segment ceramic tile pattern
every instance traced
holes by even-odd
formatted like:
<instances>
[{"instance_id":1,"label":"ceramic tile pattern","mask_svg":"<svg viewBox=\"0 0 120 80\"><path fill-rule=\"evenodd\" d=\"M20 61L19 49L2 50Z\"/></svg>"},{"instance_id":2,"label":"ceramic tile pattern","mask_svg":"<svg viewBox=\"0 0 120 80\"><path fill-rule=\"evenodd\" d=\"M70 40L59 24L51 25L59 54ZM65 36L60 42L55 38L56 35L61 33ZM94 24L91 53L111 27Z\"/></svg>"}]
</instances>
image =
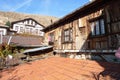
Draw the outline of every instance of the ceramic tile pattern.
<instances>
[{"instance_id":1,"label":"ceramic tile pattern","mask_svg":"<svg viewBox=\"0 0 120 80\"><path fill-rule=\"evenodd\" d=\"M24 64L22 64L13 68L9 68L11 69L1 71L0 76L1 77L0 80L98 80L97 78L99 77L99 80L114 80L120 79L120 64L111 63L103 62L99 62L87 60L78 60L66 58L58 57L50 57L52 58L42 59L44 60L39 60ZM104 75L102 77L101 75L99 76L97 75L102 74Z\"/></svg>"}]
</instances>

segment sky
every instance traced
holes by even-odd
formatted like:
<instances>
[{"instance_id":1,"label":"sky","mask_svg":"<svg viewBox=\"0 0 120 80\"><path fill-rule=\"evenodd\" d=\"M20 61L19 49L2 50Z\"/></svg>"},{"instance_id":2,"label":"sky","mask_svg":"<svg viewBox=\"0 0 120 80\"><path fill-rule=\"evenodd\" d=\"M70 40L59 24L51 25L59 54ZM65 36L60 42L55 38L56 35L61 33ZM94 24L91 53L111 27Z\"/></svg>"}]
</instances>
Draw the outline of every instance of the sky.
<instances>
[{"instance_id":1,"label":"sky","mask_svg":"<svg viewBox=\"0 0 120 80\"><path fill-rule=\"evenodd\" d=\"M19 12L23 13L36 14L45 15L59 17L59 18L64 16L75 10L80 7L89 2L89 0L1 0L0 3L1 4L0 7L0 11L8 11Z\"/></svg>"}]
</instances>

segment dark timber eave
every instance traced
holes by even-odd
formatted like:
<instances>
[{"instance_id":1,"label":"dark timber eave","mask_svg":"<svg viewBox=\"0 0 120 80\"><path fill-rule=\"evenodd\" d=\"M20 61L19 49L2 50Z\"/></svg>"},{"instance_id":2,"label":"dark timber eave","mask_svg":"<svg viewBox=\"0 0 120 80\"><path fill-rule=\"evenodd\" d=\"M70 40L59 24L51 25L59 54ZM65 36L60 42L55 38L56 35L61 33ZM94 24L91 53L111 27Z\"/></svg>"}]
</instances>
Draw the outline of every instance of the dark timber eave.
<instances>
[{"instance_id":1,"label":"dark timber eave","mask_svg":"<svg viewBox=\"0 0 120 80\"><path fill-rule=\"evenodd\" d=\"M85 16L89 14L99 10L99 9L103 8L109 3L114 0L96 0L91 2L90 2L87 4L81 7L69 14L55 22L48 26L42 31L47 32L49 31L57 28L60 27L60 26L70 22L77 19Z\"/></svg>"}]
</instances>

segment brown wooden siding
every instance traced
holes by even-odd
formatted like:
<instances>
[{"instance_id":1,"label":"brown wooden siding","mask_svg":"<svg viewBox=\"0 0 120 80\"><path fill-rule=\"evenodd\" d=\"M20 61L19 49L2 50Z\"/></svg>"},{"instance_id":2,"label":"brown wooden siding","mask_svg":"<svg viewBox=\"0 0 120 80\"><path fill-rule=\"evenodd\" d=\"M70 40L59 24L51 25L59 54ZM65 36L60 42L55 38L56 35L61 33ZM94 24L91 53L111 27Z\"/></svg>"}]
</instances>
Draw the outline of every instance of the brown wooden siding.
<instances>
[{"instance_id":1,"label":"brown wooden siding","mask_svg":"<svg viewBox=\"0 0 120 80\"><path fill-rule=\"evenodd\" d=\"M47 32L46 31L45 38L48 38L49 33L54 31L55 33L55 37L54 48L57 50L107 50L118 49L116 48L120 47L120 14L119 16L120 10L120 6L117 4L120 4L120 1L118 0L115 2L113 2L107 5L103 8L98 10L97 11L90 14L86 16L82 17L79 18L71 21L69 21L63 24L58 27L59 26L54 26L56 27L57 27L57 28ZM91 36L91 22L102 18L103 20L104 18L105 33L101 35L95 36ZM64 36L63 34L64 30L68 29L71 28L72 28L73 32L72 30L72 40L73 40L72 42L64 43ZM82 22L79 22L80 21Z\"/></svg>"}]
</instances>

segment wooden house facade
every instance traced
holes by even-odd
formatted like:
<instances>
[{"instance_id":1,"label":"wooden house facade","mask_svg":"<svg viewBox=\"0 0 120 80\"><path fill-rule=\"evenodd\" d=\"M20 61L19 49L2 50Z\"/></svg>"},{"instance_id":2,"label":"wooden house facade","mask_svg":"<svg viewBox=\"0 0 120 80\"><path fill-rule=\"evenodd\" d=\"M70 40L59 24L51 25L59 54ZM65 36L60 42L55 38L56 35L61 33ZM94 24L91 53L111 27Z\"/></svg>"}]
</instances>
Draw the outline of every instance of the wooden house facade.
<instances>
[{"instance_id":1,"label":"wooden house facade","mask_svg":"<svg viewBox=\"0 0 120 80\"><path fill-rule=\"evenodd\" d=\"M49 44L47 45L53 45L54 47L54 52L61 54L65 54L65 56L67 56L71 58L81 58L85 59L88 58L92 58L91 54L98 58L100 57L101 58L105 60L107 59L105 58L112 58L113 60L117 60L116 59L114 55L116 51L120 46L120 14L119 16L120 10L120 2L119 0L113 1L115 0L95 0L87 4L73 12L60 19L47 27L47 28L44 29L45 35L45 42Z\"/></svg>"}]
</instances>

